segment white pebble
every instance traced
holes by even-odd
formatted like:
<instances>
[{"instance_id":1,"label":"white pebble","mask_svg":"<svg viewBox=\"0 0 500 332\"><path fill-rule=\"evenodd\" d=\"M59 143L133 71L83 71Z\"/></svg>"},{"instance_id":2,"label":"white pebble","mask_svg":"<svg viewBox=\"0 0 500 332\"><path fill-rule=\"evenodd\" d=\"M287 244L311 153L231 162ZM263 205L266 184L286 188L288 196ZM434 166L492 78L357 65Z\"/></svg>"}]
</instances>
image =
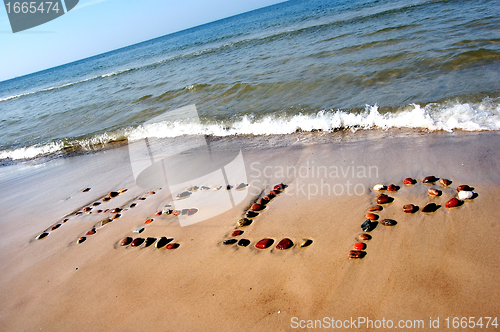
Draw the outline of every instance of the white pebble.
<instances>
[{"instance_id":1,"label":"white pebble","mask_svg":"<svg viewBox=\"0 0 500 332\"><path fill-rule=\"evenodd\" d=\"M378 184L374 186L373 189L375 191L385 190L386 187L382 184Z\"/></svg>"},{"instance_id":2,"label":"white pebble","mask_svg":"<svg viewBox=\"0 0 500 332\"><path fill-rule=\"evenodd\" d=\"M462 191L458 192L458 197L460 200L471 199L473 197L474 193L471 191Z\"/></svg>"}]
</instances>

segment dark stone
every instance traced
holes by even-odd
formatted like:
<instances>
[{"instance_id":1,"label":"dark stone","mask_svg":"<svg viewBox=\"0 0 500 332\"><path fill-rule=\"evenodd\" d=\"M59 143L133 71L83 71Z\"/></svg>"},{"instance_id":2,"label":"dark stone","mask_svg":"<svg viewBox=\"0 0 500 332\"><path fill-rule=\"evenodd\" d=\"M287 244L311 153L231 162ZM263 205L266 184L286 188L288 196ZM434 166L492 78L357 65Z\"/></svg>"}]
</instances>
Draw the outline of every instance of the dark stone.
<instances>
[{"instance_id":1,"label":"dark stone","mask_svg":"<svg viewBox=\"0 0 500 332\"><path fill-rule=\"evenodd\" d=\"M119 243L120 246L125 246L130 244L133 240L131 237L126 237L122 239Z\"/></svg>"},{"instance_id":2,"label":"dark stone","mask_svg":"<svg viewBox=\"0 0 500 332\"><path fill-rule=\"evenodd\" d=\"M239 241L236 239L226 239L228 240L224 240L222 243L222 244L227 245L231 245L236 243Z\"/></svg>"},{"instance_id":3,"label":"dark stone","mask_svg":"<svg viewBox=\"0 0 500 332\"><path fill-rule=\"evenodd\" d=\"M245 247L249 245L250 244L250 240L246 239L240 239L237 244L239 246Z\"/></svg>"},{"instance_id":4,"label":"dark stone","mask_svg":"<svg viewBox=\"0 0 500 332\"><path fill-rule=\"evenodd\" d=\"M277 244L276 249L281 250L285 250L290 248L295 244L288 238L284 238Z\"/></svg>"}]
</instances>

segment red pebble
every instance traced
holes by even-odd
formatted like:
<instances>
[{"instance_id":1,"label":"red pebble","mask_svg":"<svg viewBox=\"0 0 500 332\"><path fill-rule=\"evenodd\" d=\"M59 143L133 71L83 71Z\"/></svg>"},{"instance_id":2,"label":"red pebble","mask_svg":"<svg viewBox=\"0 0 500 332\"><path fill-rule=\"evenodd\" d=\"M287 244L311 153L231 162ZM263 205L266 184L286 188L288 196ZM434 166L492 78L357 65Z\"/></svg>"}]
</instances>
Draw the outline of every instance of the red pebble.
<instances>
[{"instance_id":1,"label":"red pebble","mask_svg":"<svg viewBox=\"0 0 500 332\"><path fill-rule=\"evenodd\" d=\"M457 187L457 190L458 192L463 191L471 191L474 189L467 185L461 185Z\"/></svg>"},{"instance_id":2,"label":"red pebble","mask_svg":"<svg viewBox=\"0 0 500 332\"><path fill-rule=\"evenodd\" d=\"M392 199L388 196L384 194L380 194L377 198L377 204L382 204L389 203L391 200Z\"/></svg>"},{"instance_id":3,"label":"red pebble","mask_svg":"<svg viewBox=\"0 0 500 332\"><path fill-rule=\"evenodd\" d=\"M399 188L393 184L392 184L387 187L387 191L391 191L393 192L398 191Z\"/></svg>"},{"instance_id":4,"label":"red pebble","mask_svg":"<svg viewBox=\"0 0 500 332\"><path fill-rule=\"evenodd\" d=\"M153 222L155 220L153 219L148 219L143 223L145 224L149 224Z\"/></svg>"},{"instance_id":5,"label":"red pebble","mask_svg":"<svg viewBox=\"0 0 500 332\"><path fill-rule=\"evenodd\" d=\"M244 233L244 231L240 230L236 230L232 232L231 236L238 236Z\"/></svg>"},{"instance_id":6,"label":"red pebble","mask_svg":"<svg viewBox=\"0 0 500 332\"><path fill-rule=\"evenodd\" d=\"M403 211L406 213L414 213L416 209L416 207L412 204L407 204L403 206Z\"/></svg>"},{"instance_id":7,"label":"red pebble","mask_svg":"<svg viewBox=\"0 0 500 332\"><path fill-rule=\"evenodd\" d=\"M412 185L416 183L416 180L411 178L405 178L404 181L403 181L405 185Z\"/></svg>"},{"instance_id":8,"label":"red pebble","mask_svg":"<svg viewBox=\"0 0 500 332\"><path fill-rule=\"evenodd\" d=\"M155 214L155 216L161 216L162 215L162 211L157 211Z\"/></svg>"},{"instance_id":9,"label":"red pebble","mask_svg":"<svg viewBox=\"0 0 500 332\"><path fill-rule=\"evenodd\" d=\"M448 208L455 207L459 205L460 203L460 201L456 198L452 198L446 202L445 207Z\"/></svg>"},{"instance_id":10,"label":"red pebble","mask_svg":"<svg viewBox=\"0 0 500 332\"><path fill-rule=\"evenodd\" d=\"M265 249L271 246L274 242L274 240L272 239L266 238L259 241L255 244L255 247L259 249Z\"/></svg>"},{"instance_id":11,"label":"red pebble","mask_svg":"<svg viewBox=\"0 0 500 332\"><path fill-rule=\"evenodd\" d=\"M277 184L279 185L275 185L273 189L279 191L279 190L283 190L284 188L283 184Z\"/></svg>"},{"instance_id":12,"label":"red pebble","mask_svg":"<svg viewBox=\"0 0 500 332\"><path fill-rule=\"evenodd\" d=\"M363 243L359 242L359 243L354 244L354 249L357 250L364 250L366 245Z\"/></svg>"},{"instance_id":13,"label":"red pebble","mask_svg":"<svg viewBox=\"0 0 500 332\"><path fill-rule=\"evenodd\" d=\"M171 243L167 244L165 248L169 250L175 249L179 247L180 245L177 243Z\"/></svg>"},{"instance_id":14,"label":"red pebble","mask_svg":"<svg viewBox=\"0 0 500 332\"><path fill-rule=\"evenodd\" d=\"M92 235L96 233L96 232L95 228L92 229L86 232L86 235Z\"/></svg>"},{"instance_id":15,"label":"red pebble","mask_svg":"<svg viewBox=\"0 0 500 332\"><path fill-rule=\"evenodd\" d=\"M134 240L130 237L126 237L119 242L120 246L125 246L131 243Z\"/></svg>"},{"instance_id":16,"label":"red pebble","mask_svg":"<svg viewBox=\"0 0 500 332\"><path fill-rule=\"evenodd\" d=\"M273 190L269 192L269 194L275 196L279 194L279 192L275 190Z\"/></svg>"},{"instance_id":17,"label":"red pebble","mask_svg":"<svg viewBox=\"0 0 500 332\"><path fill-rule=\"evenodd\" d=\"M255 203L255 204L252 205L250 209L252 211L258 211L262 209L260 208L262 208L260 204Z\"/></svg>"},{"instance_id":18,"label":"red pebble","mask_svg":"<svg viewBox=\"0 0 500 332\"><path fill-rule=\"evenodd\" d=\"M267 204L269 201L269 199L266 199L265 197L260 199L259 198L258 204L263 205Z\"/></svg>"},{"instance_id":19,"label":"red pebble","mask_svg":"<svg viewBox=\"0 0 500 332\"><path fill-rule=\"evenodd\" d=\"M365 219L373 220L377 220L378 218L379 217L375 214L371 213L368 213L365 215Z\"/></svg>"},{"instance_id":20,"label":"red pebble","mask_svg":"<svg viewBox=\"0 0 500 332\"><path fill-rule=\"evenodd\" d=\"M288 238L284 238L277 244L276 249L283 250L289 249L290 248L294 245L292 241Z\"/></svg>"}]
</instances>

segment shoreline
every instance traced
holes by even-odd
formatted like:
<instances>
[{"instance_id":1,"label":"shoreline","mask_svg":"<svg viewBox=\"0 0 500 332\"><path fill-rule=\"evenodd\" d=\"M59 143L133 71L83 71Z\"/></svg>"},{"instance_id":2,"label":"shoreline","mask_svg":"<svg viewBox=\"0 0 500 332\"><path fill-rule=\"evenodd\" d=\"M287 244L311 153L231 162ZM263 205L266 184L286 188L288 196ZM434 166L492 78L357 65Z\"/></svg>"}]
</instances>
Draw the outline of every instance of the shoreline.
<instances>
[{"instance_id":1,"label":"shoreline","mask_svg":"<svg viewBox=\"0 0 500 332\"><path fill-rule=\"evenodd\" d=\"M418 133L399 130L379 133L368 132L343 135L297 134L298 144L280 141L279 137L239 137L209 141L214 157L222 156L237 143L247 141L242 150L249 187L242 191L230 190L234 201L242 199L232 207L206 220L182 228L174 216L154 216L169 201L188 206L202 195L227 191L194 192L190 197L180 201L173 200L178 193L165 188L140 188L135 183L127 147L123 147L75 157L55 159L43 164L16 164L0 178L3 187L0 256L4 273L0 277L0 291L11 300L3 302L0 317L5 330L66 329L93 330L125 329L180 330L294 330L291 319L314 320L329 317L346 320L352 317L367 317L373 320L425 320L424 330L430 330L429 317L463 317L496 317L500 308L496 236L499 229L495 209L500 190L498 132L462 133ZM371 189L377 183L399 185L400 191L388 194L395 199L377 214L398 221L394 227L377 226L370 234L373 238L365 242L367 255L359 260L348 259L348 254L362 232L360 226L378 194ZM248 247L222 245L253 202L281 181L289 187L272 200L251 225L239 228L250 242ZM93 202L102 202L92 210L123 207L120 217L99 229L83 243L75 244L78 238L111 213L72 215ZM153 247L122 247L117 242L126 237L171 237L180 245L176 250L157 249ZM470 184L479 196L451 210L444 207L445 202L456 194L456 186ZM427 190L431 187L420 182L427 175L448 178L454 182L437 197L428 197ZM404 214L401 207L410 202L422 207L431 201L442 206L434 213ZM42 240L34 240L36 235L62 220L68 213L70 219ZM347 181L364 189L349 195L346 191L333 193L332 188L345 185ZM282 238L290 238L295 244L291 249L279 251L274 247ZM262 237L275 240L271 248L260 250L254 246ZM129 189L106 203L101 200L109 193L124 188ZM309 169L324 166L329 172L314 177ZM405 187L401 182L407 176L419 181L414 187ZM198 184L213 187L219 184L213 176ZM303 239L311 239L313 244L303 249L297 245ZM326 182L330 187L330 194L320 193ZM139 235L132 231L140 226L146 229ZM338 167L337 177L332 176L332 167ZM359 170L374 170L362 177ZM192 159L201 163L201 158L194 154ZM151 224L143 224L149 218L155 219ZM235 175L228 168L227 178Z\"/></svg>"}]
</instances>

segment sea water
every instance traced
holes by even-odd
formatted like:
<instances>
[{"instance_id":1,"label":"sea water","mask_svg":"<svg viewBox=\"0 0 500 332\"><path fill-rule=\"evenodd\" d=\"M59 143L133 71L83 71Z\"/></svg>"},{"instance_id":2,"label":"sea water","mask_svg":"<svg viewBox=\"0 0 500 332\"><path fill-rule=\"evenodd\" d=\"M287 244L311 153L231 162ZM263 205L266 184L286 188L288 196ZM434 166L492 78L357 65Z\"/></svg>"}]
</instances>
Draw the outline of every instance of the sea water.
<instances>
[{"instance_id":1,"label":"sea water","mask_svg":"<svg viewBox=\"0 0 500 332\"><path fill-rule=\"evenodd\" d=\"M176 137L184 135L207 135L211 136L292 134L297 131L405 128L421 128L427 130L465 130L469 131L500 130L500 2L492 0L401 0L297 0L282 3L196 27L89 58L0 83L0 163L101 148L118 141L132 141L152 137ZM194 103L200 117L193 122L178 119L171 111Z\"/></svg>"}]
</instances>

